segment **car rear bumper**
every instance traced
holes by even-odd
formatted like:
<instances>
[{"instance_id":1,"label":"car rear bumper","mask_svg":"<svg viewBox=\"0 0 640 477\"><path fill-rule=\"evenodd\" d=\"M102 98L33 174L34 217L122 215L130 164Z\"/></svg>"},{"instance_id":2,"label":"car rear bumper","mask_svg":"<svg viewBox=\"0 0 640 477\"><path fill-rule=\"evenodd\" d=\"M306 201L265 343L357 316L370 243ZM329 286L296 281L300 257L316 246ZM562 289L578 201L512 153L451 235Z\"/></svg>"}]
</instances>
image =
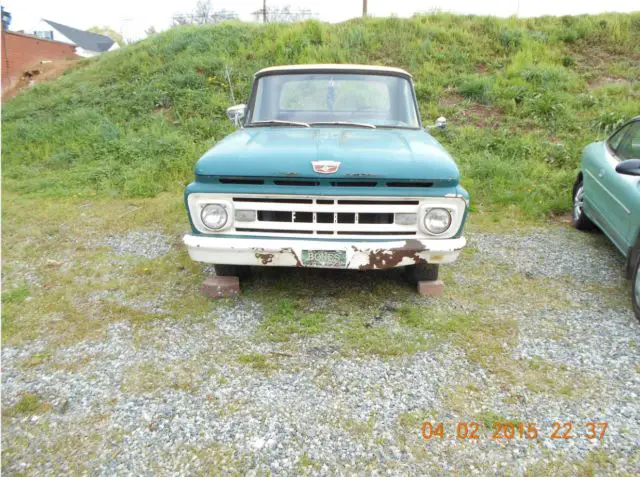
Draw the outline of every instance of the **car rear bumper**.
<instances>
[{"instance_id":1,"label":"car rear bumper","mask_svg":"<svg viewBox=\"0 0 640 477\"><path fill-rule=\"evenodd\" d=\"M309 261L309 252L325 251L336 252L345 260L339 265L328 266L331 268L366 269L382 269L405 266L424 262L436 264L452 262L456 260L461 250L467 244L464 237L449 239L429 239L421 240L415 239L371 242L312 240L240 238L217 237L186 234L183 239L191 258L196 261L208 263L260 266L280 266L326 268L326 265L320 265Z\"/></svg>"}]
</instances>

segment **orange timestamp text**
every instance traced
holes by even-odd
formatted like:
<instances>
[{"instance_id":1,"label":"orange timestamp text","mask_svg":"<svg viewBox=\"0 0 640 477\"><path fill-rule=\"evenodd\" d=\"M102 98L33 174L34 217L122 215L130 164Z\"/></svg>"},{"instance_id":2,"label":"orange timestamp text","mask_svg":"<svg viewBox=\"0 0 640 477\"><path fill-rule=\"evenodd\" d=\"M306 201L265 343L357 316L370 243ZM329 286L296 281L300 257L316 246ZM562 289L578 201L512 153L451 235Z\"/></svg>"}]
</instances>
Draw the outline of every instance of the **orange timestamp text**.
<instances>
[{"instance_id":1,"label":"orange timestamp text","mask_svg":"<svg viewBox=\"0 0 640 477\"><path fill-rule=\"evenodd\" d=\"M489 438L493 440L532 439L546 438L570 440L568 439L581 438L603 440L608 426L608 422L587 422L577 425L570 421L557 421L548 426L539 426L533 422L495 422L487 426L474 421L461 421L456 423L446 424L442 422L426 421L422 424L421 433L424 440L440 439L450 439L473 440L484 438Z\"/></svg>"}]
</instances>

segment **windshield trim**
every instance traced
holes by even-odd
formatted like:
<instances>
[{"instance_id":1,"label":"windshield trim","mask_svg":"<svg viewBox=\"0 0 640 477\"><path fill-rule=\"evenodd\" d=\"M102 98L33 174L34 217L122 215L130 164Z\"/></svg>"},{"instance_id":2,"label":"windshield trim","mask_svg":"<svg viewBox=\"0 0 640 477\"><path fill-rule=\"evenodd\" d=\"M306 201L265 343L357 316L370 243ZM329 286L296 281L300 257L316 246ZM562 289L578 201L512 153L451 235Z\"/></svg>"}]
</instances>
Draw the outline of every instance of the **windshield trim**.
<instances>
[{"instance_id":1,"label":"windshield trim","mask_svg":"<svg viewBox=\"0 0 640 477\"><path fill-rule=\"evenodd\" d=\"M267 76L271 76L305 74L321 74L325 73L330 74L358 74L378 76L396 76L407 79L412 79L412 77L409 73L399 69L395 70L389 70L385 69L377 70L365 67L359 68L334 68L320 65L316 68L300 69L292 68L288 70L270 70L257 72L254 76L256 80Z\"/></svg>"},{"instance_id":2,"label":"windshield trim","mask_svg":"<svg viewBox=\"0 0 640 477\"><path fill-rule=\"evenodd\" d=\"M374 76L394 76L409 81L411 88L410 88L417 119L417 127L407 126L380 126L376 125L377 128L391 128L417 130L423 129L423 125L421 117L419 104L416 95L414 82L412 77L395 71L375 71L363 69L364 70L356 72L351 70L336 70L324 68L318 68L318 70L311 70L304 73L329 73L360 74ZM266 72L260 75L256 74L252 86L252 88L247 106L247 113L244 120L243 127L256 127L251 120L252 118L256 99L259 80L268 76L291 75L301 74L293 69L289 71L281 71Z\"/></svg>"},{"instance_id":3,"label":"windshield trim","mask_svg":"<svg viewBox=\"0 0 640 477\"><path fill-rule=\"evenodd\" d=\"M247 123L243 126L246 128L275 127L287 127L307 129L312 128L320 129L321 128L342 128L365 129L395 129L417 131L424 128L418 127L391 125L374 125L374 128L361 126L356 123L352 124L327 124L325 123L316 125L312 124L308 126L284 124L280 125L276 124L268 124L269 120L265 122L255 122Z\"/></svg>"}]
</instances>

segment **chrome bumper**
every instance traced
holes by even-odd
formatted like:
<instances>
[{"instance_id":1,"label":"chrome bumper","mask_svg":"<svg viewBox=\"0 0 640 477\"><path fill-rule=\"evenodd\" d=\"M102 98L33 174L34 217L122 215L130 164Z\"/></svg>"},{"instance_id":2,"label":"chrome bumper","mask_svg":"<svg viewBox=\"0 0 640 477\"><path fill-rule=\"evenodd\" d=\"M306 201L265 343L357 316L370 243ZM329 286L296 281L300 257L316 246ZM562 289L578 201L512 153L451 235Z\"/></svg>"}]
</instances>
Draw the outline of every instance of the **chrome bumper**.
<instances>
[{"instance_id":1,"label":"chrome bumper","mask_svg":"<svg viewBox=\"0 0 640 477\"><path fill-rule=\"evenodd\" d=\"M233 238L186 234L183 239L192 260L206 263L263 266L320 267L303 264L303 251L345 251L346 265L338 268L357 269L382 269L405 266L423 262L438 264L452 262L456 260L461 250L467 243L464 237L449 239L415 239L373 242L281 239Z\"/></svg>"}]
</instances>

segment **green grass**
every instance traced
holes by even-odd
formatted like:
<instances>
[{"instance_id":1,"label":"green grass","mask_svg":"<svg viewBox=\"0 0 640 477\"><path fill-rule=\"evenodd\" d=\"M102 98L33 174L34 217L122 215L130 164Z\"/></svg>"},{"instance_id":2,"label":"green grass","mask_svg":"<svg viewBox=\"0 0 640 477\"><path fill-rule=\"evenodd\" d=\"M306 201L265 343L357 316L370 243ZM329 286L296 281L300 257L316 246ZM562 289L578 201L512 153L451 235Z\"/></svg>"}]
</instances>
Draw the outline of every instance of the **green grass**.
<instances>
[{"instance_id":1,"label":"green grass","mask_svg":"<svg viewBox=\"0 0 640 477\"><path fill-rule=\"evenodd\" d=\"M305 310L302 302L286 298L281 298L267 303L267 312L265 318L260 324L260 331L268 340L276 342L284 342L289 340L292 335L303 337L321 333L327 330L327 321L326 314L322 312L310 312Z\"/></svg>"},{"instance_id":2,"label":"green grass","mask_svg":"<svg viewBox=\"0 0 640 477\"><path fill-rule=\"evenodd\" d=\"M616 462L620 457L617 453L600 450L592 450L581 460L574 460L560 459L553 457L547 453L544 457L534 464L529 466L524 473L525 477L546 476L568 477L577 475L589 477L604 475L612 475L631 476L632 474L619 472L616 468Z\"/></svg>"},{"instance_id":3,"label":"green grass","mask_svg":"<svg viewBox=\"0 0 640 477\"><path fill-rule=\"evenodd\" d=\"M278 369L277 361L271 360L265 355L258 353L242 354L237 359L238 363L248 366L254 369L267 373Z\"/></svg>"},{"instance_id":4,"label":"green grass","mask_svg":"<svg viewBox=\"0 0 640 477\"><path fill-rule=\"evenodd\" d=\"M32 415L41 414L49 410L50 408L49 404L43 402L37 394L31 393L25 393L14 406L3 409L3 415L5 416L14 417L20 415Z\"/></svg>"},{"instance_id":5,"label":"green grass","mask_svg":"<svg viewBox=\"0 0 640 477\"><path fill-rule=\"evenodd\" d=\"M474 210L498 216L541 217L567 210L581 148L640 110L640 29L640 13L527 19L460 16L439 13L406 19L390 18L357 19L334 25L311 21L302 23L261 25L233 22L212 26L176 28L98 58L86 60L57 80L32 87L4 105L2 130L4 192L40 197L153 197L164 191L176 195L192 179L194 160L234 129L224 113L233 100L224 78L225 67L231 67L236 103L247 100L253 73L264 66L294 63L365 63L405 67L413 74L424 123L431 123L439 114L449 117L450 129L437 135L460 164L464 186L470 191Z\"/></svg>"},{"instance_id":6,"label":"green grass","mask_svg":"<svg viewBox=\"0 0 640 477\"><path fill-rule=\"evenodd\" d=\"M3 258L2 333L3 344L14 344L35 339L44 339L53 346L101 336L108 324L125 319L137 324L173 316L206 317L216 306L197 291L205 276L200 265L192 261L179 244L179 234L188 228L181 198L165 195L152 199L119 200L111 199L59 199L47 201L4 193L2 213ZM125 235L132 230L161 231L176 242L169 253L162 257L152 260L130 256L115 257L102 242L107 235L118 236ZM157 303L162 312L136 304ZM60 262L60 266L48 266L49 259Z\"/></svg>"},{"instance_id":7,"label":"green grass","mask_svg":"<svg viewBox=\"0 0 640 477\"><path fill-rule=\"evenodd\" d=\"M495 430L494 427L497 423L511 423L516 426L522 422L518 420L509 419L492 411L483 411L475 417L476 421L484 425L485 429L486 429L492 432Z\"/></svg>"},{"instance_id":8,"label":"green grass","mask_svg":"<svg viewBox=\"0 0 640 477\"><path fill-rule=\"evenodd\" d=\"M3 305L10 304L20 304L24 302L29 295L29 291L27 287L23 286L11 290L7 290L2 293L2 301Z\"/></svg>"}]
</instances>

